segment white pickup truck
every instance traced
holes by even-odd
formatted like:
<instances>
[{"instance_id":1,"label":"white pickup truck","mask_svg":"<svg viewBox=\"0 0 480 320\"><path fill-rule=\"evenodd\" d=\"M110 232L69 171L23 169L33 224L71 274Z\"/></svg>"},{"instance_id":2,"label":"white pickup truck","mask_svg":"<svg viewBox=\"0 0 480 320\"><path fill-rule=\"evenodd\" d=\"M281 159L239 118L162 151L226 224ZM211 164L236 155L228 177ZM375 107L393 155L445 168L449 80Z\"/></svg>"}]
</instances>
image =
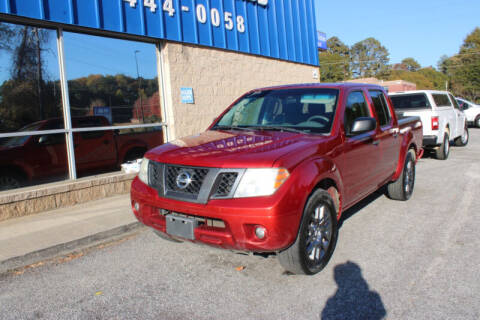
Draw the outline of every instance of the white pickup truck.
<instances>
[{"instance_id":1,"label":"white pickup truck","mask_svg":"<svg viewBox=\"0 0 480 320\"><path fill-rule=\"evenodd\" d=\"M393 93L389 94L398 115L402 116L419 116L423 124L423 147L426 149L431 149L435 151L436 158L443 160L447 159L450 151L450 142L454 141L456 146L464 146L468 144L469 134L465 114L460 108L455 98L448 92L444 91L422 90L413 91Z\"/></svg>"},{"instance_id":2,"label":"white pickup truck","mask_svg":"<svg viewBox=\"0 0 480 320\"><path fill-rule=\"evenodd\" d=\"M464 112L466 116L467 120L468 123L477 127L478 128L480 128L480 105L471 102L461 98L457 98L457 101L461 108Z\"/></svg>"}]
</instances>

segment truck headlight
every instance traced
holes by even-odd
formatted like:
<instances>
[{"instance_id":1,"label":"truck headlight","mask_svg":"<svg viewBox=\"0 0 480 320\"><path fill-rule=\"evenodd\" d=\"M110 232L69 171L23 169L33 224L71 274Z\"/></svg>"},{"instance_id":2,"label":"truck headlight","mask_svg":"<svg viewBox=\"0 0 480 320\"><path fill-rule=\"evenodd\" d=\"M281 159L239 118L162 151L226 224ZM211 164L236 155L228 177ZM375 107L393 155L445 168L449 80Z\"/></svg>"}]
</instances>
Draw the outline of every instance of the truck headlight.
<instances>
[{"instance_id":1,"label":"truck headlight","mask_svg":"<svg viewBox=\"0 0 480 320\"><path fill-rule=\"evenodd\" d=\"M149 184L148 173L149 161L147 158L143 158L140 165L140 169L138 175L139 179L143 182L148 185Z\"/></svg>"},{"instance_id":2,"label":"truck headlight","mask_svg":"<svg viewBox=\"0 0 480 320\"><path fill-rule=\"evenodd\" d=\"M289 173L287 169L281 168L263 168L261 169L247 169L242 177L240 182L235 192L234 197L237 198L249 197L268 196L274 194L277 189L288 179Z\"/></svg>"}]
</instances>

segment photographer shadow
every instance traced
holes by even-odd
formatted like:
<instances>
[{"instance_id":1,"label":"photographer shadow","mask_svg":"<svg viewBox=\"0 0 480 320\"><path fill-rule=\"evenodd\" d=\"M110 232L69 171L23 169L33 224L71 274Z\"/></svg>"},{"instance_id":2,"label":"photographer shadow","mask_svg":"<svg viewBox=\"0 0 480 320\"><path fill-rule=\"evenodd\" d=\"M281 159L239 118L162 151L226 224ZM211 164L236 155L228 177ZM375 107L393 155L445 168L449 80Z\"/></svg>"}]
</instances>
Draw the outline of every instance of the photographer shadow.
<instances>
[{"instance_id":1,"label":"photographer shadow","mask_svg":"<svg viewBox=\"0 0 480 320\"><path fill-rule=\"evenodd\" d=\"M334 278L337 284L338 288L334 296L329 298L320 316L321 320L340 319L383 319L387 314L380 296L377 292L370 290L368 284L363 277L361 272L361 268L355 263L349 261L336 266L334 270Z\"/></svg>"}]
</instances>

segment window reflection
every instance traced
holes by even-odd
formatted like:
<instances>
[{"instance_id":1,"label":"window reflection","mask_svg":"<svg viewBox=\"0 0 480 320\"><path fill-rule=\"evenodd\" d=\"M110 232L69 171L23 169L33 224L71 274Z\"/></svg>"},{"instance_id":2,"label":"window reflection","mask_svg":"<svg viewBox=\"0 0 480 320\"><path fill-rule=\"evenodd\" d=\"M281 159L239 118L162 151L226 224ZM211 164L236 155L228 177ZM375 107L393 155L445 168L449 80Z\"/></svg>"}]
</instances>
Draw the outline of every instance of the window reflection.
<instances>
[{"instance_id":1,"label":"window reflection","mask_svg":"<svg viewBox=\"0 0 480 320\"><path fill-rule=\"evenodd\" d=\"M65 134L61 133L30 136L32 135L4 138L0 140L0 191L41 183L50 182L66 179L68 176L68 171L67 156L65 140Z\"/></svg>"},{"instance_id":2,"label":"window reflection","mask_svg":"<svg viewBox=\"0 0 480 320\"><path fill-rule=\"evenodd\" d=\"M110 125L126 125L161 122L160 104L157 75L155 46L151 44L86 35L64 32L64 42L71 111L72 116L102 116L106 118Z\"/></svg>"},{"instance_id":3,"label":"window reflection","mask_svg":"<svg viewBox=\"0 0 480 320\"><path fill-rule=\"evenodd\" d=\"M151 128L134 128L115 130L111 130L78 132L74 134L75 158L77 173L79 177L120 170L121 164L130 161L142 158L146 151L163 143L162 136L161 127L153 127ZM89 123L96 123L101 127L103 121L108 121L102 117L86 117L72 120L79 125Z\"/></svg>"},{"instance_id":4,"label":"window reflection","mask_svg":"<svg viewBox=\"0 0 480 320\"><path fill-rule=\"evenodd\" d=\"M55 45L56 32L52 30L8 23L0 22L0 133L10 132L19 130L26 131L24 127L38 121L62 116L61 94L59 82L59 76L56 43Z\"/></svg>"}]
</instances>

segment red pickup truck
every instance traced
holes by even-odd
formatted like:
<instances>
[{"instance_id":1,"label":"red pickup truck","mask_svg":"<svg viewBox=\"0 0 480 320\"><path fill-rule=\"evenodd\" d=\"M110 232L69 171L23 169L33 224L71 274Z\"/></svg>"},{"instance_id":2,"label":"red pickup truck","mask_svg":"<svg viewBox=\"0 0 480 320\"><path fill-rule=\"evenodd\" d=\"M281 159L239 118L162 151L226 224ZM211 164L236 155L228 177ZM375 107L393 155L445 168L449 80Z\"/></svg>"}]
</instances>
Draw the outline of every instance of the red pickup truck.
<instances>
[{"instance_id":1,"label":"red pickup truck","mask_svg":"<svg viewBox=\"0 0 480 320\"><path fill-rule=\"evenodd\" d=\"M66 178L68 170L67 155L64 133L40 135L32 136L28 135L4 139L0 145L0 191L16 188L36 183L53 181L58 179ZM161 131L142 132L136 133L125 132L122 134L120 130L104 130L96 131L79 132L74 134L74 147L76 167L78 176L118 170L123 162L143 157L144 152L163 143ZM97 127L110 126L108 120L102 116L72 117L73 128ZM53 118L33 123L20 130L25 131L54 130L64 128L63 119Z\"/></svg>"},{"instance_id":2,"label":"red pickup truck","mask_svg":"<svg viewBox=\"0 0 480 320\"><path fill-rule=\"evenodd\" d=\"M422 155L422 123L418 117L397 119L391 102L382 87L362 84L306 84L267 88L250 91L236 101L203 133L174 141L158 147L146 153L139 174L132 183L131 200L133 212L140 222L155 229L161 237L177 240L186 240L228 249L245 251L263 255L276 254L284 269L297 274L315 274L325 267L335 248L338 231L338 222L343 212L387 183L387 194L391 199L408 200L413 192L416 162Z\"/></svg>"}]
</instances>

